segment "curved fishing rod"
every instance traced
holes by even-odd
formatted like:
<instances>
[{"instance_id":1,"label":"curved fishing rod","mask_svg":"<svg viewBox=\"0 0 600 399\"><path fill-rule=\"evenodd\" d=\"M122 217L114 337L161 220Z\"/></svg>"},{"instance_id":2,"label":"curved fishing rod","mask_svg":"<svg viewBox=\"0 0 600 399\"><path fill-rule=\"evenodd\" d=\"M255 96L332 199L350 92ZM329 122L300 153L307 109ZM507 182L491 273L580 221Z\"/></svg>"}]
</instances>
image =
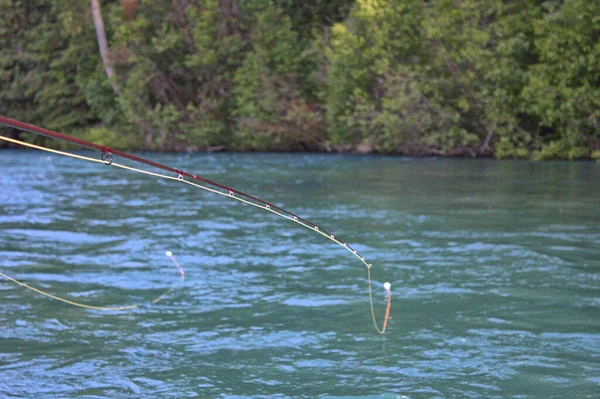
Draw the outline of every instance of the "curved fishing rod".
<instances>
[{"instance_id":1,"label":"curved fishing rod","mask_svg":"<svg viewBox=\"0 0 600 399\"><path fill-rule=\"evenodd\" d=\"M384 286L387 293L387 305L383 325L379 328L375 315L372 290L371 273L372 266L365 258L349 245L318 225L287 210L256 197L227 186L187 172L121 151L103 146L81 139L2 116L0 116L0 124L10 127L48 137L71 143L101 152L100 159L96 159L38 146L2 136L0 138L6 141L32 148L94 162L99 162L116 167L172 180L176 180L220 195L227 196L238 201L257 207L275 214L314 231L346 249L363 263L367 270L368 288L371 314L375 329L378 333L383 334L386 330L391 302L390 284L386 282ZM127 166L114 162L115 155L140 163L155 167L172 173L177 176L170 176ZM186 180L185 177L190 178L194 181ZM203 185L196 182L201 182L206 185Z\"/></svg>"}]
</instances>

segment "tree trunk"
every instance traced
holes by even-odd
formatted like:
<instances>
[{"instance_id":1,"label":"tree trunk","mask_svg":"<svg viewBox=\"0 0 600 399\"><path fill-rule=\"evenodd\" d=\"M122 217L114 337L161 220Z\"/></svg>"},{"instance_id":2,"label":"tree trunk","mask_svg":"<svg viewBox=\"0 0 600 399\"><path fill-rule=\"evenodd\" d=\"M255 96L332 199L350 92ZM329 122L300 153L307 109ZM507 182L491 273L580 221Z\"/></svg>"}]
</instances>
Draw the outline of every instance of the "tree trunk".
<instances>
[{"instance_id":1,"label":"tree trunk","mask_svg":"<svg viewBox=\"0 0 600 399\"><path fill-rule=\"evenodd\" d=\"M99 49L105 72L111 84L113 90L119 97L121 93L120 90L114 79L114 74L109 57L109 52L104 25L100 8L100 0L91 0L91 7L92 17L96 33Z\"/></svg>"},{"instance_id":2,"label":"tree trunk","mask_svg":"<svg viewBox=\"0 0 600 399\"><path fill-rule=\"evenodd\" d=\"M116 80L109 56L109 49L100 7L100 0L91 0L91 10L93 22L95 29L100 53L104 69L107 77L115 94L119 97L122 97L122 92ZM145 132L145 139L146 149L150 149L152 146L154 131L148 122L134 112L132 113L135 123ZM133 101L141 105L140 101L132 98ZM147 105L145 106L151 111Z\"/></svg>"}]
</instances>

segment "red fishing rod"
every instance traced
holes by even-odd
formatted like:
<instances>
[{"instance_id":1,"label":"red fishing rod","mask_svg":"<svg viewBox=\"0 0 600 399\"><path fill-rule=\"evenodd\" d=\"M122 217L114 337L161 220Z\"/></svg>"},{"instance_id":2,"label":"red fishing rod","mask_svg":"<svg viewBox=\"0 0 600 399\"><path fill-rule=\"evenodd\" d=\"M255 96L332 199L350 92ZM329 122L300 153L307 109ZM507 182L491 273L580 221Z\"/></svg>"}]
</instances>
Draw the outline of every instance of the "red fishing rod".
<instances>
[{"instance_id":1,"label":"red fishing rod","mask_svg":"<svg viewBox=\"0 0 600 399\"><path fill-rule=\"evenodd\" d=\"M330 235L327 231L323 230L315 224L295 214L261 199L232 188L210 180L178 169L140 157L118 150L99 145L82 139L29 124L13 119L2 116L0 116L0 124L10 127L44 136L75 144L87 148L100 151L103 160L107 159L107 162L112 162L113 154L130 160L152 166L175 174L182 177L188 177L196 181L200 181L211 186L227 191L231 195L237 195L262 204L270 209L276 210L287 215L312 227L320 230L324 233Z\"/></svg>"},{"instance_id":2,"label":"red fishing rod","mask_svg":"<svg viewBox=\"0 0 600 399\"><path fill-rule=\"evenodd\" d=\"M374 312L371 282L371 271L372 265L361 255L347 244L317 225L293 213L254 196L245 193L227 186L193 174L159 163L118 150L99 145L85 140L2 116L0 116L0 124L13 128L71 143L101 152L101 161L91 158L49 149L2 136L0 138L4 140L26 146L94 162L99 162L138 172L157 176L168 179L181 181L199 188L230 197L242 202L258 207L295 222L320 234L348 250L363 263L367 270L370 303L373 322L377 331L383 335L386 329L390 310L391 300L390 284L386 282L384 286L387 293L387 305L382 329L378 327ZM113 162L114 155L173 173L175 177L155 173L130 167ZM183 272L179 265L172 259L180 270L183 280ZM26 286L13 279L8 278L18 284ZM193 180L185 180L185 176Z\"/></svg>"}]
</instances>

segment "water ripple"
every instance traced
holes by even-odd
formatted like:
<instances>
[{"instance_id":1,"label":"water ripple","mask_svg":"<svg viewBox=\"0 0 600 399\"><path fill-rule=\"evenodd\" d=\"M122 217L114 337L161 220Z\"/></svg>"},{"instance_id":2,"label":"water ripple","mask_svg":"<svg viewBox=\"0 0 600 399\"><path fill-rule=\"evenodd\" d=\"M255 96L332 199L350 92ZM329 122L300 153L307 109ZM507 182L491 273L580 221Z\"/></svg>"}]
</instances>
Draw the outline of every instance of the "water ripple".
<instances>
[{"instance_id":1,"label":"water ripple","mask_svg":"<svg viewBox=\"0 0 600 399\"><path fill-rule=\"evenodd\" d=\"M152 154L153 159L194 172L281 205L344 238L372 262L375 309L379 322L385 307L384 281L392 282L393 300L387 334L375 334L370 317L365 267L343 249L301 227L262 211L173 182L27 151L1 151L0 156L0 253L2 271L56 294L91 303L115 304L148 303L134 310L110 313L73 308L1 281L0 290L0 397L113 398L284 398L299 397L385 399L417 398L504 398L597 397L600 390L600 290L599 243L600 171L594 164L503 162L484 160L425 160L369 157L275 154L214 154L180 155ZM178 271L163 254L170 249L186 271L186 281L156 305L148 302L178 279Z\"/></svg>"}]
</instances>

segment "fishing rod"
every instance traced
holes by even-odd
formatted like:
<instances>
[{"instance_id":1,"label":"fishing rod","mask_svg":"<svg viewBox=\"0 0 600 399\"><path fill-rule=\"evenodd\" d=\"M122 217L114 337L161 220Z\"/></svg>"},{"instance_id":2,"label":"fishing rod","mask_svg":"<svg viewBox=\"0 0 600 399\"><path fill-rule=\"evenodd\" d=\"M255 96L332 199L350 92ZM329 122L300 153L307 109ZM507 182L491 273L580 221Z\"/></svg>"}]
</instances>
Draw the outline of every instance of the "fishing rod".
<instances>
[{"instance_id":1,"label":"fishing rod","mask_svg":"<svg viewBox=\"0 0 600 399\"><path fill-rule=\"evenodd\" d=\"M387 282L383 285L387 295L387 303L385 317L380 329L375 316L373 300L371 272L372 265L356 250L333 234L314 223L297 215L292 212L256 197L238 190L191 173L187 172L122 151L107 147L68 135L43 128L6 117L0 115L0 124L13 128L51 138L67 142L100 152L100 159L92 158L39 146L3 136L0 139L23 146L87 161L99 163L144 174L177 181L217 194L229 197L233 199L267 211L294 222L319 234L344 248L357 258L366 267L371 314L374 326L378 333L383 334L386 330L391 304L391 285ZM114 161L115 155L132 161L150 166L172 173L174 175L167 175L120 164ZM0 275L18 284L30 289L32 288L1 273ZM184 275L182 269L169 252L167 254L176 264L180 271L182 279ZM127 307L115 308L90 307L102 310L124 309ZM57 298L44 292L44 295L57 299ZM42 290L32 289L40 294ZM60 299L64 302L71 303L71 301Z\"/></svg>"}]
</instances>

